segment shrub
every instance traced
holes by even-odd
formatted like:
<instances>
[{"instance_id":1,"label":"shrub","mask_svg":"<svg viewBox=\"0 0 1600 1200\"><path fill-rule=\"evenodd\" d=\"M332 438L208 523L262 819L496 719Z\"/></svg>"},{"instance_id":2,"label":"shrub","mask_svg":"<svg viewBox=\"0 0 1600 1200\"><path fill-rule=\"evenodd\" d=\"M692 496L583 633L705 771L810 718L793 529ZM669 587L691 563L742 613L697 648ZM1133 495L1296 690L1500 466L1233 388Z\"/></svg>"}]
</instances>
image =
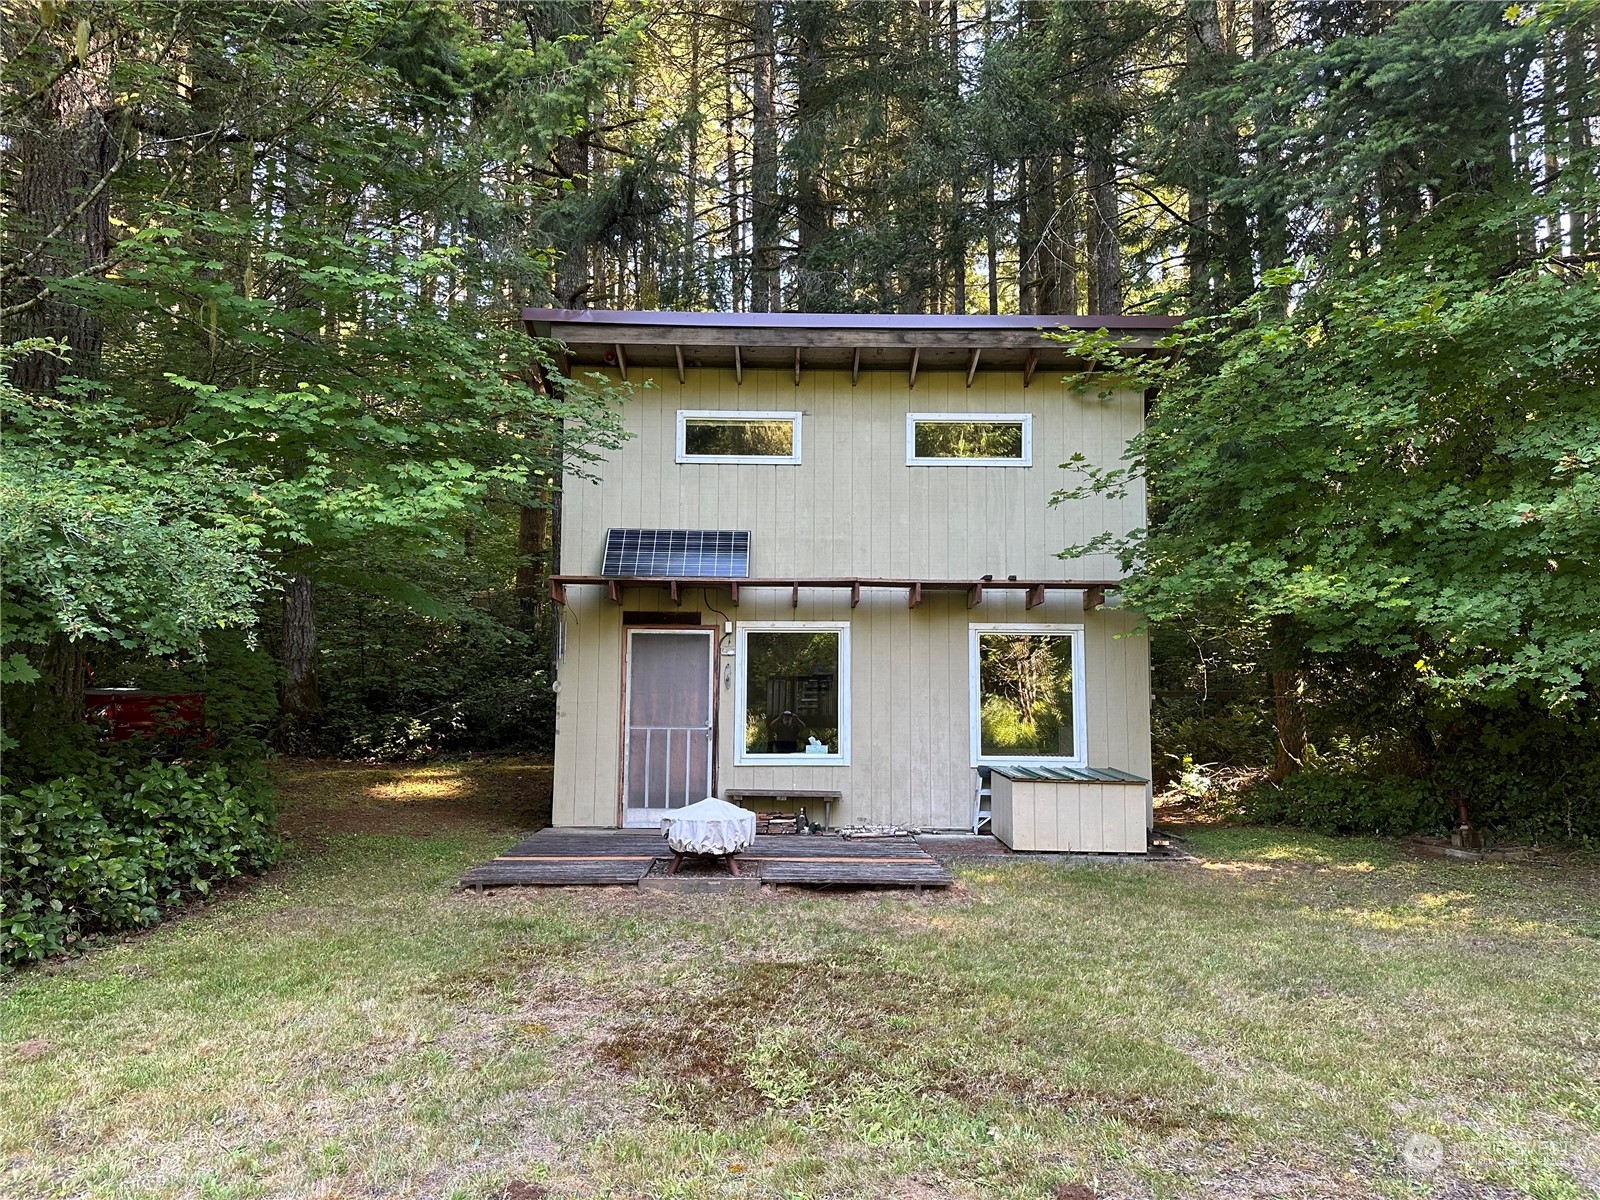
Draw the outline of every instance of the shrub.
<instances>
[{"instance_id":1,"label":"shrub","mask_svg":"<svg viewBox=\"0 0 1600 1200\"><path fill-rule=\"evenodd\" d=\"M1288 824L1327 834L1373 834L1391 836L1441 831L1450 819L1450 805L1438 784L1399 777L1368 777L1334 774L1308 770L1289 777L1281 784L1262 783L1246 790L1240 798L1241 814L1246 821L1263 824Z\"/></svg>"},{"instance_id":2,"label":"shrub","mask_svg":"<svg viewBox=\"0 0 1600 1200\"><path fill-rule=\"evenodd\" d=\"M192 773L184 764L128 766L111 758L98 767L0 795L0 830L5 868L0 884L0 965L11 965L71 950L88 934L143 927L159 920L162 908L209 890L213 883L270 866L280 854L270 783L257 763L229 769L218 761Z\"/></svg>"}]
</instances>

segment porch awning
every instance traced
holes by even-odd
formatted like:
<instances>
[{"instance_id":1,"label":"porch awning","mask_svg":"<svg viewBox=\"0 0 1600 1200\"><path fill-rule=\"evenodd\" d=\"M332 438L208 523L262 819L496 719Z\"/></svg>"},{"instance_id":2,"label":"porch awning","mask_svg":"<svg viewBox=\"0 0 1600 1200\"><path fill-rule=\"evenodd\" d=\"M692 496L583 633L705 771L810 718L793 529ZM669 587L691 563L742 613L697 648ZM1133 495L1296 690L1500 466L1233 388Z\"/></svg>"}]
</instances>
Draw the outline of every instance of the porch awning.
<instances>
[{"instance_id":1,"label":"porch awning","mask_svg":"<svg viewBox=\"0 0 1600 1200\"><path fill-rule=\"evenodd\" d=\"M742 591L760 589L789 589L793 608L798 606L801 589L850 590L852 607L858 606L863 589L904 590L911 608L917 607L928 592L966 592L968 609L980 605L989 591L1025 591L1028 610L1043 604L1047 592L1082 592L1085 610L1103 606L1106 592L1121 587L1121 580L1035 580L982 578L975 580L930 580L851 577L817 579L764 579L713 577L622 577L601 575L553 575L549 581L550 595L556 604L565 604L568 586L594 586L606 588L610 600L621 605L625 588L657 588L667 590L675 604L682 604L682 591L693 588L715 589L729 592L733 606L737 606Z\"/></svg>"},{"instance_id":2,"label":"porch awning","mask_svg":"<svg viewBox=\"0 0 1600 1200\"><path fill-rule=\"evenodd\" d=\"M1051 765L1008 764L989 768L993 773L1003 775L1013 780L1027 782L1084 783L1149 783L1147 778L1114 768L1076 768Z\"/></svg>"}]
</instances>

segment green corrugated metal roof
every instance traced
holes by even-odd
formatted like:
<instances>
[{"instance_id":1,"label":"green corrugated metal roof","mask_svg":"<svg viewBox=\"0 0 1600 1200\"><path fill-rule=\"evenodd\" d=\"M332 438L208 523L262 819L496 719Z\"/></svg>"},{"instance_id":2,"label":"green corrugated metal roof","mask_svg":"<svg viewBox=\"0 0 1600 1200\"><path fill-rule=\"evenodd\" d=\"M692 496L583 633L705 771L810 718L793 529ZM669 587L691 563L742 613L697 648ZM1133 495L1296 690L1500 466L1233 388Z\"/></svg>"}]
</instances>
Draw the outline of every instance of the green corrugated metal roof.
<instances>
[{"instance_id":1,"label":"green corrugated metal roof","mask_svg":"<svg viewBox=\"0 0 1600 1200\"><path fill-rule=\"evenodd\" d=\"M1144 783L1149 782L1142 777L1115 768L1078 768L1048 765L1037 766L1013 764L991 768L994 772L1015 780L1087 783Z\"/></svg>"}]
</instances>

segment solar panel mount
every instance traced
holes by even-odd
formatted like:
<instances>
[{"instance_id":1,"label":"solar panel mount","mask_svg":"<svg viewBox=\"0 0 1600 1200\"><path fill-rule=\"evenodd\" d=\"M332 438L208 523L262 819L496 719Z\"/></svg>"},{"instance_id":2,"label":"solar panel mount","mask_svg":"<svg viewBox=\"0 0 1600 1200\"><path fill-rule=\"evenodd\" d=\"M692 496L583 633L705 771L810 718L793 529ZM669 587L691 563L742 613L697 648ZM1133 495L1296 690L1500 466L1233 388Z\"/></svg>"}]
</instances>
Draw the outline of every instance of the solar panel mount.
<instances>
[{"instance_id":1,"label":"solar panel mount","mask_svg":"<svg viewBox=\"0 0 1600 1200\"><path fill-rule=\"evenodd\" d=\"M606 538L602 576L621 578L748 578L750 531L709 530L609 529Z\"/></svg>"}]
</instances>

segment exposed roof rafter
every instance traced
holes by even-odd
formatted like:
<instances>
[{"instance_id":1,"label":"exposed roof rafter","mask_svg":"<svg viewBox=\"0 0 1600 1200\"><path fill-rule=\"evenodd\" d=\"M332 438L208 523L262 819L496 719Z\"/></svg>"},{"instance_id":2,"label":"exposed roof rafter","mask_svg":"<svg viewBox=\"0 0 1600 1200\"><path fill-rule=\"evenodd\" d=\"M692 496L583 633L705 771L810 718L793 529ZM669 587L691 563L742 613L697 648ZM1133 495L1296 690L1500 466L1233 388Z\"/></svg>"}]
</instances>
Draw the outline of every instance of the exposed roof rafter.
<instances>
[{"instance_id":1,"label":"exposed roof rafter","mask_svg":"<svg viewBox=\"0 0 1600 1200\"><path fill-rule=\"evenodd\" d=\"M974 387L977 372L1020 372L1029 384L1037 372L1083 370L1091 367L1053 334L1061 330L1104 330L1127 352L1166 355L1162 343L1178 318L1142 315L1078 316L1046 314L1011 316L967 315L634 312L599 310L526 309L522 315L529 334L560 343L556 352L570 356L570 369L613 368L629 378L642 371L677 372L685 383L688 369L731 369L742 384L745 369L793 371L798 350L802 371L849 371L852 384L858 384L864 371L903 371L911 387L922 374L959 373Z\"/></svg>"}]
</instances>

